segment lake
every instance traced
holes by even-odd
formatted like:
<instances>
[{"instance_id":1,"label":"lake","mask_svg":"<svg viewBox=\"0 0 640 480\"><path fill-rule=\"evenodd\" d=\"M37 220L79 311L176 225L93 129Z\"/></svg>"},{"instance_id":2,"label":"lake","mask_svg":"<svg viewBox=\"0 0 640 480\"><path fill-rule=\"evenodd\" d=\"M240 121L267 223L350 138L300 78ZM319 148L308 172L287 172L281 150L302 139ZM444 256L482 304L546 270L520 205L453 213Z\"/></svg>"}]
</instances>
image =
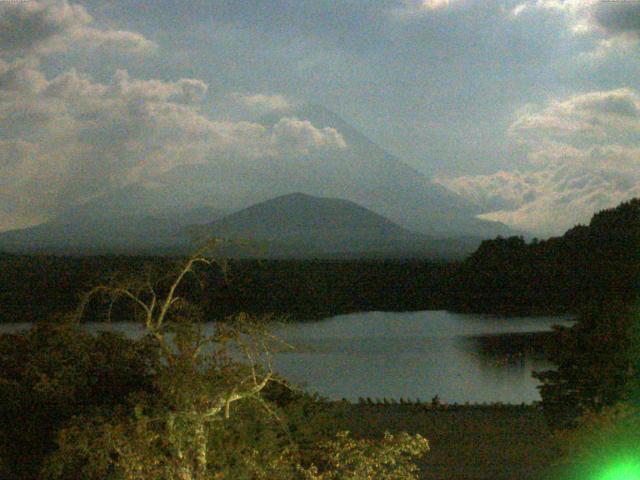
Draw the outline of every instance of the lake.
<instances>
[{"instance_id":1,"label":"lake","mask_svg":"<svg viewBox=\"0 0 640 480\"><path fill-rule=\"evenodd\" d=\"M502 339L551 330L553 324L571 325L571 317L505 317L470 314L457 314L445 311L424 311L420 312L368 312L338 316L317 322L296 323L274 326L274 333L294 347L293 351L278 353L273 358L274 369L290 380L324 397L356 401L360 398L430 400L436 395L445 403L479 402L529 403L540 399L531 371L549 369L551 365L534 352L526 349L510 351L507 356L488 352L482 339ZM90 330L111 329L135 336L142 333L142 327L132 324L88 324ZM0 333L26 328L24 324L0 324Z\"/></svg>"}]
</instances>

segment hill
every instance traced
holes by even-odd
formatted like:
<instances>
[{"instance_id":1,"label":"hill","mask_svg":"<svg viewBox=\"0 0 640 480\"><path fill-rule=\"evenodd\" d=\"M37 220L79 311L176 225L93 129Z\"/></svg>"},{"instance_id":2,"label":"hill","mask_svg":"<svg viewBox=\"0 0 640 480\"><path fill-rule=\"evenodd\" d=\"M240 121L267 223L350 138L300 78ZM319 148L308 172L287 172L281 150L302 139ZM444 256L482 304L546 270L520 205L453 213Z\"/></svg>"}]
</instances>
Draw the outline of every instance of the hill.
<instances>
[{"instance_id":1,"label":"hill","mask_svg":"<svg viewBox=\"0 0 640 480\"><path fill-rule=\"evenodd\" d=\"M384 216L393 222L408 230L439 237L468 236L489 238L499 234L508 235L515 233L502 224L477 219L478 208L456 194L433 182L380 147L338 116L323 107L309 105L263 117L260 121L268 132L282 117L309 121L317 128L333 127L345 140L345 149L311 150L306 153L271 155L264 153L256 158L249 158L240 153L215 154L201 163L180 165L146 180L108 191L80 204L71 207L61 214L58 220L79 230L93 228L81 223L97 217L106 223L108 217L116 224L123 216L177 218L199 208L207 208L223 212L234 212L275 197L297 192L323 197L341 198L355 202Z\"/></svg>"},{"instance_id":2,"label":"hill","mask_svg":"<svg viewBox=\"0 0 640 480\"><path fill-rule=\"evenodd\" d=\"M597 304L601 306L623 304L627 305L636 300L640 289L640 199L633 199L614 208L595 213L588 226L579 225L567 231L563 236L542 241L534 240L527 244L522 237L498 238L482 242L480 246L461 266L452 285L452 304L459 310L495 312L542 312L551 313L572 312Z\"/></svg>"},{"instance_id":3,"label":"hill","mask_svg":"<svg viewBox=\"0 0 640 480\"><path fill-rule=\"evenodd\" d=\"M471 252L478 240L440 240L411 232L380 215L351 201L332 198L322 198L300 193L294 193L281 196L256 204L211 223L193 228L193 231L205 237L214 236L235 240L249 240L258 242L262 248L258 254L264 256L290 257L295 258L317 256L342 256L361 257L365 256L458 257Z\"/></svg>"},{"instance_id":4,"label":"hill","mask_svg":"<svg viewBox=\"0 0 640 480\"><path fill-rule=\"evenodd\" d=\"M208 208L199 208L174 216L155 216L140 214L124 214L115 212L83 209L68 212L50 222L33 227L0 233L0 250L7 252L20 253L89 254L155 254L185 252L192 248L185 228L189 225L206 221L221 216L221 212Z\"/></svg>"},{"instance_id":5,"label":"hill","mask_svg":"<svg viewBox=\"0 0 640 480\"><path fill-rule=\"evenodd\" d=\"M238 211L273 198L297 192L319 197L340 198L354 202L383 216L403 229L436 238L444 245L450 237L488 238L497 235L513 235L513 231L501 224L477 219L478 207L429 179L377 145L344 120L321 106L308 105L266 116L259 120L267 132L285 117L308 121L318 128L334 128L344 140L345 148L312 150L305 153L269 155L247 158L238 153L213 156L202 163L181 165L152 178L108 191L84 202L68 208L52 221L35 227L0 234L0 248L8 251L64 253L154 253L175 251L188 247L188 239L178 231L190 223L201 223L219 218L224 213ZM383 243L381 255L388 251ZM468 241L463 251L469 252Z\"/></svg>"},{"instance_id":6,"label":"hill","mask_svg":"<svg viewBox=\"0 0 640 480\"><path fill-rule=\"evenodd\" d=\"M267 127L274 126L283 115L308 121L318 128L334 127L344 138L347 148L336 152L305 158L303 162L289 165L296 174L286 176L296 182L294 190L325 197L334 197L348 199L383 215L399 225L412 231L439 237L470 236L486 238L500 234L506 235L515 233L503 224L476 219L481 210L474 204L431 180L379 146L333 112L319 105L307 104L296 108L264 116L259 120Z\"/></svg>"}]
</instances>

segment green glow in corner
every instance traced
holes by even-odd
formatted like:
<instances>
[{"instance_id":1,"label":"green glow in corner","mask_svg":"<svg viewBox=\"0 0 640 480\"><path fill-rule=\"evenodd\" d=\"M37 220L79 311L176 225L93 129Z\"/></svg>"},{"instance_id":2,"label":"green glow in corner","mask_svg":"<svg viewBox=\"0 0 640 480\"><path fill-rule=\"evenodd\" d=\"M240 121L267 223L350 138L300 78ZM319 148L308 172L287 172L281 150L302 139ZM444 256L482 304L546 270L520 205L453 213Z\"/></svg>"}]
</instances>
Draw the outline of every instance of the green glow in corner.
<instances>
[{"instance_id":1,"label":"green glow in corner","mask_svg":"<svg viewBox=\"0 0 640 480\"><path fill-rule=\"evenodd\" d=\"M640 480L640 461L637 459L628 460L628 459L616 463L607 468L596 480Z\"/></svg>"}]
</instances>

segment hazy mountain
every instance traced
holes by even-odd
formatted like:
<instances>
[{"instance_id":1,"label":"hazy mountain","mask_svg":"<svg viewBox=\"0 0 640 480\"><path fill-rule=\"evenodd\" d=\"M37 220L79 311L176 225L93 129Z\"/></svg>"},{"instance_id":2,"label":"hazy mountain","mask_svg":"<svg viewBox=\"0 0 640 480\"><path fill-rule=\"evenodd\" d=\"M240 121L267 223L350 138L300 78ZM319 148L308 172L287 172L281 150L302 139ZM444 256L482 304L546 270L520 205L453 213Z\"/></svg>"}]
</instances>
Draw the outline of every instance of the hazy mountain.
<instances>
[{"instance_id":1,"label":"hazy mountain","mask_svg":"<svg viewBox=\"0 0 640 480\"><path fill-rule=\"evenodd\" d=\"M410 167L377 145L334 113L319 105L306 105L289 111L273 113L262 117L261 122L266 125L273 125L282 117L286 115L309 121L318 128L333 127L344 137L347 149L331 154L307 158L304 164L299 163L295 175L288 176L295 181L297 190L307 193L349 199L385 216L402 226L411 230L438 236L454 236L467 235L488 237L513 233L505 225L476 219L475 215L481 213L479 207L442 186L434 183L423 174Z\"/></svg>"},{"instance_id":2,"label":"hazy mountain","mask_svg":"<svg viewBox=\"0 0 640 480\"><path fill-rule=\"evenodd\" d=\"M145 254L183 252L192 249L186 226L221 217L221 212L210 208L201 207L175 216L154 216L139 214L125 215L120 212L100 211L87 208L70 211L50 222L33 227L0 233L0 250L10 252L29 253L38 252L75 254L106 253Z\"/></svg>"},{"instance_id":3,"label":"hazy mountain","mask_svg":"<svg viewBox=\"0 0 640 480\"><path fill-rule=\"evenodd\" d=\"M281 196L256 204L211 223L191 228L192 232L203 237L213 236L233 240L249 240L257 243L260 247L257 251L257 255L299 257L334 255L339 256L363 256L372 255L456 257L472 251L479 241L448 240L436 239L410 232L384 217L348 200L316 197L300 193L294 193ZM233 248L234 252L248 254L252 250Z\"/></svg>"},{"instance_id":4,"label":"hazy mountain","mask_svg":"<svg viewBox=\"0 0 640 480\"><path fill-rule=\"evenodd\" d=\"M434 183L381 148L333 113L319 106L307 106L290 111L266 116L259 120L268 128L285 117L307 120L317 128L332 127L338 131L346 143L345 148L311 150L304 154L267 156L252 159L230 154L210 159L207 163L179 166L152 179L110 191L66 210L53 221L36 227L0 234L0 248L13 251L93 249L99 251L125 251L175 247L188 241L176 232L185 225L210 221L220 217L223 212L233 212L282 195L299 192L320 197L344 198L382 215L405 229L442 238L457 237L489 237L512 234L503 224L475 219L477 207L441 186Z\"/></svg>"},{"instance_id":5,"label":"hazy mountain","mask_svg":"<svg viewBox=\"0 0 640 480\"><path fill-rule=\"evenodd\" d=\"M177 215L200 206L211 206L227 212L235 211L280 195L297 192L324 197L344 198L353 201L386 217L404 227L417 232L446 237L464 235L488 237L512 234L503 224L475 219L480 210L468 201L430 180L378 146L339 117L323 107L312 105L265 116L259 121L266 126L272 126L285 116L309 121L318 128L331 127L336 129L346 141L346 149L314 150L306 154L271 156L250 159L229 154L213 158L206 163L179 166L144 183L140 183L110 192L71 210L65 217L70 218L79 211L111 212L116 216L126 211L155 216L160 212Z\"/></svg>"}]
</instances>

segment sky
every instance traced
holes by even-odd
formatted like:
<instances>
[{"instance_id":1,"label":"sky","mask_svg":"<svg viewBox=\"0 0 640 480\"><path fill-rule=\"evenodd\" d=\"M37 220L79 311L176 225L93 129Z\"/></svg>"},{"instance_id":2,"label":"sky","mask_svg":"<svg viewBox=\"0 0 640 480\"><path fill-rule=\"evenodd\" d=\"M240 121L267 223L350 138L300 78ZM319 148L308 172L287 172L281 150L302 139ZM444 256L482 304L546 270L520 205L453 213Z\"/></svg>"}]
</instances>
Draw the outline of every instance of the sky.
<instances>
[{"instance_id":1,"label":"sky","mask_svg":"<svg viewBox=\"0 0 640 480\"><path fill-rule=\"evenodd\" d=\"M640 195L640 1L632 0L190 0L0 0L0 230L24 227L50 219L66 207L128 182L146 180L179 164L215 161L216 156L233 152L248 160L267 151L272 155L346 146L339 132L286 115L287 108L308 102L324 105L411 166L482 207L482 217L544 235L558 234L577 223L587 222L593 212ZM280 111L283 117L273 128L255 122L262 114Z\"/></svg>"}]
</instances>

